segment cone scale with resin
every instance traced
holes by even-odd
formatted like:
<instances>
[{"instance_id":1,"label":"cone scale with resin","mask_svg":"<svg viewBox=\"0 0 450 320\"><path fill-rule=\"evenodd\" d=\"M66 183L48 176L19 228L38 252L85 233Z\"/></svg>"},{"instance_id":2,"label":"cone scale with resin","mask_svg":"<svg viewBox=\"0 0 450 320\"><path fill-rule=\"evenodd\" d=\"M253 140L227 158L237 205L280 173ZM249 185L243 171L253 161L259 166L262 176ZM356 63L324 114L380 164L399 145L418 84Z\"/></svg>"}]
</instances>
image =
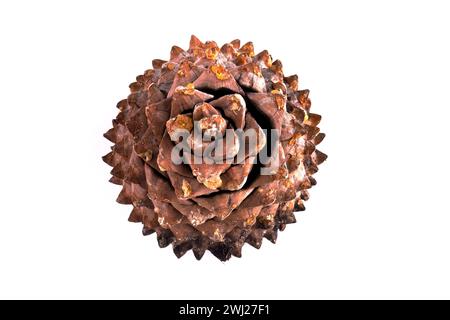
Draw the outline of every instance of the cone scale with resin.
<instances>
[{"instance_id":1,"label":"cone scale with resin","mask_svg":"<svg viewBox=\"0 0 450 320\"><path fill-rule=\"evenodd\" d=\"M327 156L315 148L325 137L318 127L321 117L310 112L309 90L298 90L298 76L284 76L280 60L273 61L269 53L265 50L255 55L252 42L241 45L238 39L219 47L214 41L202 42L192 35L188 51L176 46L172 47L169 61L153 60L153 67L137 77L137 81L130 85L131 95L117 104L119 112L110 130L104 136L114 143L111 151L102 159L113 168L111 182L122 186L117 202L134 206L128 221L143 223L143 235L156 233L159 246L164 247L172 244L174 253L179 258L191 249L198 260L208 250L223 262L233 256L240 257L242 246L247 243L259 249L264 237L275 244L278 231L283 231L287 224L296 222L294 212L305 210L304 203L309 197L308 191L316 182L312 175L318 171L318 166ZM183 159L190 161L180 163L173 160L173 151L180 139L178 133L186 131L188 144L194 150L204 150L217 141L210 138L226 131L232 131L231 143L216 152L222 162L196 162L197 153L182 152ZM238 132L246 133L251 131L257 133L257 143L251 146L238 138ZM198 141L193 133L197 127L207 139ZM238 152L244 150L242 159L237 162ZM270 158L269 163L262 161L264 154Z\"/></svg>"}]
</instances>

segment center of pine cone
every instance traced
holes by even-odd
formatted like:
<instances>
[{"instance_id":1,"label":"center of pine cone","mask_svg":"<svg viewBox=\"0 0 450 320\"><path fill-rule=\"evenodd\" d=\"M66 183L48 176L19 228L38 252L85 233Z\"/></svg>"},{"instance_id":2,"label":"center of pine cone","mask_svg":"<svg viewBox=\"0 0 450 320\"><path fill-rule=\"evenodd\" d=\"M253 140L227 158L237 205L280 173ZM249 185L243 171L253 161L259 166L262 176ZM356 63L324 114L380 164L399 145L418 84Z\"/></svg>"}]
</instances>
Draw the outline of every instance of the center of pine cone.
<instances>
[{"instance_id":1,"label":"center of pine cone","mask_svg":"<svg viewBox=\"0 0 450 320\"><path fill-rule=\"evenodd\" d=\"M284 76L281 62L273 59L266 50L255 54L252 42L241 45L238 39L219 47L214 41L202 42L193 35L188 50L173 46L168 60L153 60L153 67L137 77L137 81L130 85L131 92L128 98L118 103L119 113L105 137L114 143L113 150L102 159L113 167L111 182L123 186L117 202L134 206L129 221L142 223L144 236L156 232L159 246L164 247L172 243L174 252L179 258L191 249L198 260L208 250L221 260L226 261L232 256L240 257L244 243L260 248L263 237L275 243L279 229L284 231L286 224L295 222L294 212L305 210L303 202L309 198L308 190L317 183L312 176L327 156L315 148L325 137L318 127L321 117L310 112L309 90L298 90L298 76Z\"/></svg>"}]
</instances>

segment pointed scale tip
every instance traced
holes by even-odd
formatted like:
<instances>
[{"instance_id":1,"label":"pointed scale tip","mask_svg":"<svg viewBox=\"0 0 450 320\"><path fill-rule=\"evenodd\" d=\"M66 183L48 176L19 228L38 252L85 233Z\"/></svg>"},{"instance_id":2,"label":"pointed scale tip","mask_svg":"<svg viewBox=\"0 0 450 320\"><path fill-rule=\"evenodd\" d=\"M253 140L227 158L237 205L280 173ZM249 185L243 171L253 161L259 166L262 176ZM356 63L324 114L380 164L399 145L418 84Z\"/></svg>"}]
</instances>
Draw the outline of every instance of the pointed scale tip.
<instances>
[{"instance_id":1,"label":"pointed scale tip","mask_svg":"<svg viewBox=\"0 0 450 320\"><path fill-rule=\"evenodd\" d=\"M191 35L190 41L189 44L189 49L192 49L198 47L202 47L203 45L203 44L195 35Z\"/></svg>"},{"instance_id":2,"label":"pointed scale tip","mask_svg":"<svg viewBox=\"0 0 450 320\"><path fill-rule=\"evenodd\" d=\"M173 243L173 251L177 258L180 258L186 254L186 252L192 248L192 244L189 242L184 242L186 243L177 244Z\"/></svg>"},{"instance_id":3,"label":"pointed scale tip","mask_svg":"<svg viewBox=\"0 0 450 320\"><path fill-rule=\"evenodd\" d=\"M109 182L117 185L122 185L123 183L121 179L113 176L109 179Z\"/></svg>"},{"instance_id":4,"label":"pointed scale tip","mask_svg":"<svg viewBox=\"0 0 450 320\"><path fill-rule=\"evenodd\" d=\"M314 139L313 141L315 145L319 145L322 142L326 135L325 133L319 133Z\"/></svg>"},{"instance_id":5,"label":"pointed scale tip","mask_svg":"<svg viewBox=\"0 0 450 320\"><path fill-rule=\"evenodd\" d=\"M253 247L257 249L261 249L260 248L262 244L262 239L258 238L260 237L253 236L249 236L246 240L246 244L247 243Z\"/></svg>"},{"instance_id":6,"label":"pointed scale tip","mask_svg":"<svg viewBox=\"0 0 450 320\"><path fill-rule=\"evenodd\" d=\"M240 40L238 39L236 39L230 42L230 43L234 48L234 49L238 50L240 47Z\"/></svg>"},{"instance_id":7,"label":"pointed scale tip","mask_svg":"<svg viewBox=\"0 0 450 320\"><path fill-rule=\"evenodd\" d=\"M205 249L195 248L192 250L194 255L197 260L201 260L206 250Z\"/></svg>"},{"instance_id":8,"label":"pointed scale tip","mask_svg":"<svg viewBox=\"0 0 450 320\"><path fill-rule=\"evenodd\" d=\"M114 143L116 143L117 142L116 137L116 132L115 128L112 128L110 129L105 133L103 135L105 138Z\"/></svg>"},{"instance_id":9,"label":"pointed scale tip","mask_svg":"<svg viewBox=\"0 0 450 320\"><path fill-rule=\"evenodd\" d=\"M127 189L124 186L123 188L119 194L116 200L118 203L127 205L128 204L132 204L133 202L129 194Z\"/></svg>"},{"instance_id":10,"label":"pointed scale tip","mask_svg":"<svg viewBox=\"0 0 450 320\"><path fill-rule=\"evenodd\" d=\"M137 223L142 222L142 217L140 213L139 214L138 209L134 208L131 212L128 219L129 222Z\"/></svg>"},{"instance_id":11,"label":"pointed scale tip","mask_svg":"<svg viewBox=\"0 0 450 320\"><path fill-rule=\"evenodd\" d=\"M102 160L107 164L111 166L114 166L114 154L115 153L111 152L107 154L102 157Z\"/></svg>"},{"instance_id":12,"label":"pointed scale tip","mask_svg":"<svg viewBox=\"0 0 450 320\"><path fill-rule=\"evenodd\" d=\"M159 59L156 59L152 60L152 67L155 69L161 69L163 64L164 64L168 61L160 59Z\"/></svg>"},{"instance_id":13,"label":"pointed scale tip","mask_svg":"<svg viewBox=\"0 0 450 320\"><path fill-rule=\"evenodd\" d=\"M242 246L235 246L232 251L232 255L235 257L240 258L242 257Z\"/></svg>"},{"instance_id":14,"label":"pointed scale tip","mask_svg":"<svg viewBox=\"0 0 450 320\"><path fill-rule=\"evenodd\" d=\"M318 165L324 162L328 157L327 155L318 150L315 150L312 157L313 161L315 161Z\"/></svg>"},{"instance_id":15,"label":"pointed scale tip","mask_svg":"<svg viewBox=\"0 0 450 320\"><path fill-rule=\"evenodd\" d=\"M170 60L172 60L176 58L180 55L186 52L181 48L177 46L172 46L170 54Z\"/></svg>"},{"instance_id":16,"label":"pointed scale tip","mask_svg":"<svg viewBox=\"0 0 450 320\"><path fill-rule=\"evenodd\" d=\"M231 248L225 244L223 243L216 243L209 247L209 251L216 257L220 260L222 261L226 261L230 259L231 255Z\"/></svg>"},{"instance_id":17,"label":"pointed scale tip","mask_svg":"<svg viewBox=\"0 0 450 320\"><path fill-rule=\"evenodd\" d=\"M153 234L155 231L154 229L148 228L144 226L142 229L142 233L144 237L145 236Z\"/></svg>"},{"instance_id":18,"label":"pointed scale tip","mask_svg":"<svg viewBox=\"0 0 450 320\"><path fill-rule=\"evenodd\" d=\"M267 239L272 243L275 244L277 239L277 230L271 230L273 231L268 232L263 236Z\"/></svg>"},{"instance_id":19,"label":"pointed scale tip","mask_svg":"<svg viewBox=\"0 0 450 320\"><path fill-rule=\"evenodd\" d=\"M239 50L241 52L248 55L248 56L253 57L255 55L253 42L248 42L244 44Z\"/></svg>"}]
</instances>

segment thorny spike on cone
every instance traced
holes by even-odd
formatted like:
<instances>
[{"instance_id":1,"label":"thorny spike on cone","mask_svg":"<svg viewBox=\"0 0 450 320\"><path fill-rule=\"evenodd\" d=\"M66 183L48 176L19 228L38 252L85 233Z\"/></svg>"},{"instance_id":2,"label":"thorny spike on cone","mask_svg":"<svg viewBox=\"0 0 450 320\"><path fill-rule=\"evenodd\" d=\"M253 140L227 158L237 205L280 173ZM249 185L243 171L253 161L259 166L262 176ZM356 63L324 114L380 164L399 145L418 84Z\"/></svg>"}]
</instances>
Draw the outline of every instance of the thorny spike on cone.
<instances>
[{"instance_id":1,"label":"thorny spike on cone","mask_svg":"<svg viewBox=\"0 0 450 320\"><path fill-rule=\"evenodd\" d=\"M130 95L116 105L120 112L104 136L114 144L112 151L102 158L112 168L110 181L123 187L116 201L134 206L128 221L143 224L142 235L156 234L158 245L165 248L172 243L174 255L180 257L190 250L199 261L207 250L223 262L232 256L241 257L243 244L247 243L256 248L261 247L264 237L275 244L279 230L283 231L287 225L296 221L294 212L305 210L304 201L309 199L308 189L317 184L312 176L327 156L315 148L326 136L317 128L322 116L310 112L311 103L308 90L298 90L298 75L284 76L281 60L273 61L268 51L264 50L255 55L253 43L248 42L241 46L240 40L236 39L219 47L214 41L203 42L193 35L186 50L175 45L171 48L169 61L158 59L152 61L153 69L147 70L130 85ZM258 132L258 145L251 150L244 149L246 162L227 164L176 164L169 158L176 143L175 131L181 129L193 131L193 120L198 120L205 132L228 129L252 129ZM278 163L268 176L261 175L262 162L252 163L261 151L268 147L268 138L262 129L272 129L280 131L278 149L273 151L273 160L278 159ZM224 157L233 157L238 149L223 153ZM245 144L235 144L234 148L246 148ZM203 140L200 149L207 147L208 143Z\"/></svg>"}]
</instances>

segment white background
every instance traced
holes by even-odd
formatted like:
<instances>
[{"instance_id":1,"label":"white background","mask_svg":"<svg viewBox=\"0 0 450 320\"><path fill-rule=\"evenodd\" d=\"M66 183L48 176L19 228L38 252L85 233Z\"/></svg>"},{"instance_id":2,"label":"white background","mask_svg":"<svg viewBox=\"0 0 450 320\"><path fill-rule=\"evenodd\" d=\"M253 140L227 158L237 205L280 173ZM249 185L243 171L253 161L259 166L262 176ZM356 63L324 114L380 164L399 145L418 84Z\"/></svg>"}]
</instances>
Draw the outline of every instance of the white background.
<instances>
[{"instance_id":1,"label":"white background","mask_svg":"<svg viewBox=\"0 0 450 320\"><path fill-rule=\"evenodd\" d=\"M159 299L182 298L270 298L275 299L314 298L450 298L449 134L450 78L449 6L447 1L203 1L2 1L0 5L0 126L1 142L0 173L0 298L138 298ZM329 155L317 176L318 184L312 191L306 212L298 214L298 223L287 227L274 246L266 241L260 251L246 245L241 258L222 263L207 253L202 261L196 261L190 252L179 261L169 248L159 250L154 235L142 238L140 225L127 222L130 207L114 203L120 187L108 183L110 168L100 160L111 144L102 137L116 113L115 103L128 95L128 83L150 66L153 58L167 58L172 44L187 47L191 33L203 40L215 40L220 44L238 37L243 41L253 41L257 51L268 49L275 58L282 59L286 74L299 73L301 88L310 88L314 111L323 115L322 130L328 134L321 149Z\"/></svg>"}]
</instances>

